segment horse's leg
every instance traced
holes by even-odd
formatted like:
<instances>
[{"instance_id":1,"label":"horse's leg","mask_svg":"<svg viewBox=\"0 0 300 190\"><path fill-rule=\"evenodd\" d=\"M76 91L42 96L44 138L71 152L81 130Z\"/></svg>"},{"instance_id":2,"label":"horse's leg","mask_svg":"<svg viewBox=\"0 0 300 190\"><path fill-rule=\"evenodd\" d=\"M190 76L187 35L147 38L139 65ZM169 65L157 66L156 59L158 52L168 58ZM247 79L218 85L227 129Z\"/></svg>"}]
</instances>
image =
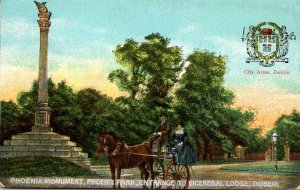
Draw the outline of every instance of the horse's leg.
<instances>
[{"instance_id":1,"label":"horse's leg","mask_svg":"<svg viewBox=\"0 0 300 190\"><path fill-rule=\"evenodd\" d=\"M118 188L121 189L120 183L121 175L121 167L117 167L117 178L118 184Z\"/></svg>"},{"instance_id":2,"label":"horse's leg","mask_svg":"<svg viewBox=\"0 0 300 190\"><path fill-rule=\"evenodd\" d=\"M141 173L141 178L143 181L144 177L144 170L142 166L140 164L138 167Z\"/></svg>"},{"instance_id":3,"label":"horse's leg","mask_svg":"<svg viewBox=\"0 0 300 190\"><path fill-rule=\"evenodd\" d=\"M139 165L138 166L138 167L141 172L141 179L144 180L142 179L147 180L149 176L149 172L147 170L145 166L147 165L145 164L147 163L143 162Z\"/></svg>"},{"instance_id":4,"label":"horse's leg","mask_svg":"<svg viewBox=\"0 0 300 190\"><path fill-rule=\"evenodd\" d=\"M149 174L145 167L145 163L143 163L138 166L140 171L141 171L141 179L144 180L145 180L145 182L143 186L143 188L146 188L146 180L148 179L149 175Z\"/></svg>"},{"instance_id":5,"label":"horse's leg","mask_svg":"<svg viewBox=\"0 0 300 190\"><path fill-rule=\"evenodd\" d=\"M110 166L111 174L113 182L113 187L115 190L116 186L115 175L115 167L114 166Z\"/></svg>"},{"instance_id":6,"label":"horse's leg","mask_svg":"<svg viewBox=\"0 0 300 190\"><path fill-rule=\"evenodd\" d=\"M153 158L149 158L146 162L147 166L150 171L152 181L151 185L151 189L153 189L153 182L154 184L153 180L155 179L153 168L153 162L154 162Z\"/></svg>"}]
</instances>

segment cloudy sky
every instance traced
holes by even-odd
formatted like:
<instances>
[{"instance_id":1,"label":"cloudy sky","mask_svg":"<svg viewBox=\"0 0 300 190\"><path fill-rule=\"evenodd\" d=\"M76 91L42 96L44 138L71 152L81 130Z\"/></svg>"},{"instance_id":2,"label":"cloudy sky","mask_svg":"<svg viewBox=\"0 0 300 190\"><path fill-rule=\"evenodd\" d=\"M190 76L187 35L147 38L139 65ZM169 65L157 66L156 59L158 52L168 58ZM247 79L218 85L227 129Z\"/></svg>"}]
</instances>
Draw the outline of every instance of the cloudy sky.
<instances>
[{"instance_id":1,"label":"cloudy sky","mask_svg":"<svg viewBox=\"0 0 300 190\"><path fill-rule=\"evenodd\" d=\"M300 0L271 0L267 1L263 0L217 0L213 1L195 0L113 0L109 1L93 0L48 0L47 7L52 13L49 37L49 76L56 82L64 80L76 90L87 87L93 87L113 97L117 97L122 94L114 84L110 83L107 79L108 73L118 67L111 52L117 44L123 43L126 38L132 38L140 42L147 35L154 32L158 32L171 39L173 45L183 46L185 57L196 48L201 50L205 49L228 57L228 71L225 78L225 86L234 91L236 95L235 106L244 109L252 108L258 112L257 120L253 125L265 125L264 131L273 126L274 121L282 114L288 114L295 108L300 110ZM39 30L37 22L37 9L32 0L1 0L0 6L1 26L1 43L0 100L15 100L18 92L29 90L33 80L37 78L39 45ZM246 44L241 42L243 27L247 30L250 25L256 25L263 21L276 23L280 26L285 25L289 33L294 32L298 39L289 42L288 64L279 63L267 69L254 63L246 64L245 60L248 56L246 52ZM290 71L289 75L245 75L244 70L262 70L266 71L281 70Z\"/></svg>"}]
</instances>

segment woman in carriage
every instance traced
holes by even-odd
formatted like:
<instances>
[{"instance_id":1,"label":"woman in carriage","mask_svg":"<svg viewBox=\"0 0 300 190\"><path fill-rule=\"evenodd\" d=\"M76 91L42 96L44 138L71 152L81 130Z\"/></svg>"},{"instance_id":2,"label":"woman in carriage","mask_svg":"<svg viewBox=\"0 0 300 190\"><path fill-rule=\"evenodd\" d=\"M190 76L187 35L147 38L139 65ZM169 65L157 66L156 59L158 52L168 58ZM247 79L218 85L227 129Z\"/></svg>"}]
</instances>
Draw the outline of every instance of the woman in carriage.
<instances>
[{"instance_id":1,"label":"woman in carriage","mask_svg":"<svg viewBox=\"0 0 300 190\"><path fill-rule=\"evenodd\" d=\"M177 124L176 127L175 131L172 136L171 141L171 145L174 149L175 147L175 151L177 154L177 162L181 164L185 164L190 165L196 163L196 155L195 151L193 147L187 139L188 139L187 134L183 127L182 128L181 124Z\"/></svg>"}]
</instances>

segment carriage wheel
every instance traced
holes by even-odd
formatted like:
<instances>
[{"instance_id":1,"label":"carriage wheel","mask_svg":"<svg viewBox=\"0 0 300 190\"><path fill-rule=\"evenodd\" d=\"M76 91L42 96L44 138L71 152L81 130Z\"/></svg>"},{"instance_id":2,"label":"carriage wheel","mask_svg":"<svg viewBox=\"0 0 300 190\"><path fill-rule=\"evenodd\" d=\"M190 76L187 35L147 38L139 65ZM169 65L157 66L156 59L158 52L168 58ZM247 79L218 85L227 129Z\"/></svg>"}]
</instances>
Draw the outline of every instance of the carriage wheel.
<instances>
[{"instance_id":1,"label":"carriage wheel","mask_svg":"<svg viewBox=\"0 0 300 190\"><path fill-rule=\"evenodd\" d=\"M151 181L153 182L148 184L144 187L146 188L153 189L160 189L162 188L162 184L161 186L164 176L164 172L165 172L164 166L162 161L157 158L155 158L153 162L154 181ZM149 172L150 174L150 171L148 168Z\"/></svg>"},{"instance_id":2,"label":"carriage wheel","mask_svg":"<svg viewBox=\"0 0 300 190\"><path fill-rule=\"evenodd\" d=\"M167 166L166 170L164 174L164 180L166 180L173 181L174 187L172 186L167 186L168 189L173 189L171 188L178 189L187 189L189 185L190 176L190 172L188 166L185 164L175 164L172 159Z\"/></svg>"}]
</instances>

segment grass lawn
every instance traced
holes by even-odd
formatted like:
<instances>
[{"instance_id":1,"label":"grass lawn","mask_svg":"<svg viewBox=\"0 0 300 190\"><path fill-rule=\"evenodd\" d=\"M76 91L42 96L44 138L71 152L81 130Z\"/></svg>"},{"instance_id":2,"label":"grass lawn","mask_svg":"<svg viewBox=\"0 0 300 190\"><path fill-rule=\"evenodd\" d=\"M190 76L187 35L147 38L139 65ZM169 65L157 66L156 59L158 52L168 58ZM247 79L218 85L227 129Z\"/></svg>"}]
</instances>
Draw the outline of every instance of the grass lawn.
<instances>
[{"instance_id":1,"label":"grass lawn","mask_svg":"<svg viewBox=\"0 0 300 190\"><path fill-rule=\"evenodd\" d=\"M0 159L0 177L11 177L32 176L30 177L37 176L41 177L62 176L68 176L72 177L79 176L92 176L93 174L88 170L76 165L76 164L58 158L48 157L20 157L18 158Z\"/></svg>"},{"instance_id":2,"label":"grass lawn","mask_svg":"<svg viewBox=\"0 0 300 190\"><path fill-rule=\"evenodd\" d=\"M299 175L300 177L300 162L298 161L294 161L296 162L278 162L277 164L278 168L276 172L275 169L275 163L273 162L268 162L257 164L253 164L249 163L238 165L230 166L225 166L220 169L222 170L233 171L248 172L255 173L259 173L263 174L263 173L267 174L282 175L280 174L287 175Z\"/></svg>"}]
</instances>

